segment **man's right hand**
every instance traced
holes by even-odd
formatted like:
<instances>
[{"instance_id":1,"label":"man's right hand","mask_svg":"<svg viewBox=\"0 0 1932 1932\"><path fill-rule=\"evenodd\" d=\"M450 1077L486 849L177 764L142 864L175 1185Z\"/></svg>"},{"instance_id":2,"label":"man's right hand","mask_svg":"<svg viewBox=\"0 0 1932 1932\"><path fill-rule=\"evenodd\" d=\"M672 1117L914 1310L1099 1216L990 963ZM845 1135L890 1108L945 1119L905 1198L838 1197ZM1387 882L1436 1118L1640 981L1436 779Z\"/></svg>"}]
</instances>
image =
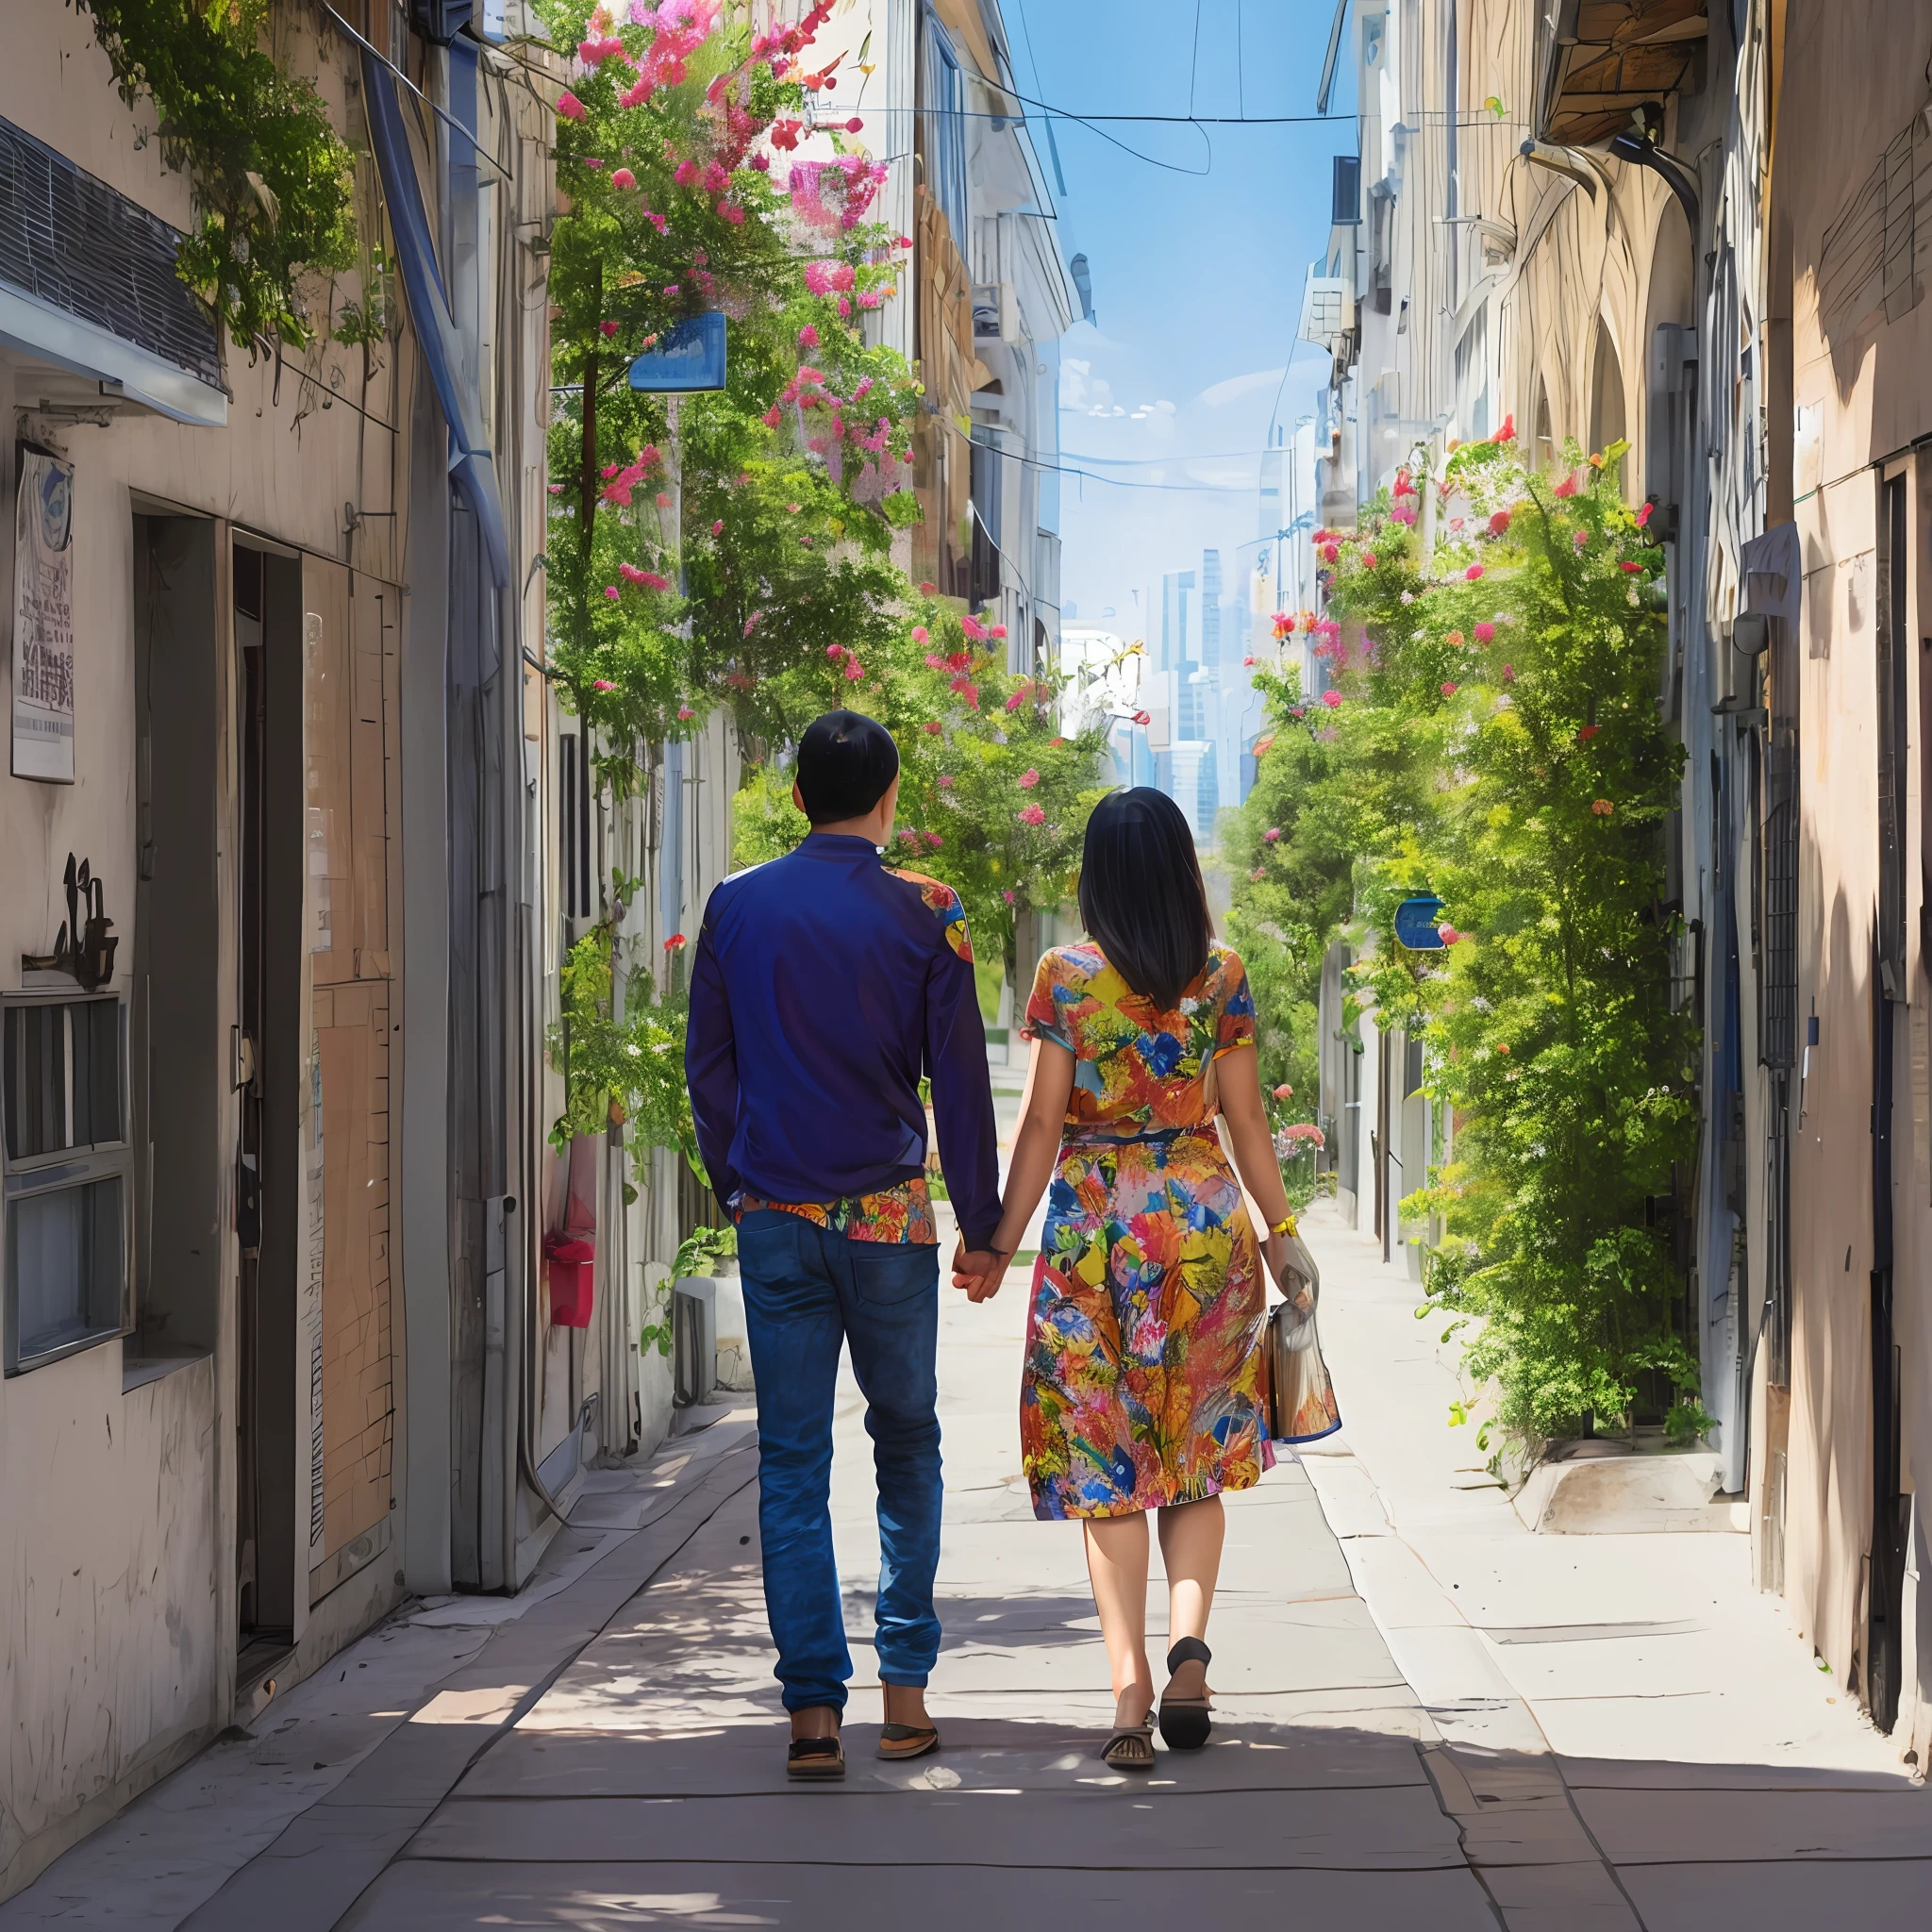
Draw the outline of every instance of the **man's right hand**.
<instances>
[{"instance_id":1,"label":"man's right hand","mask_svg":"<svg viewBox=\"0 0 1932 1932\"><path fill-rule=\"evenodd\" d=\"M1009 1257L993 1250L966 1250L962 1243L956 1252L953 1266L953 1286L964 1291L969 1301L975 1304L991 1298L998 1292Z\"/></svg>"}]
</instances>

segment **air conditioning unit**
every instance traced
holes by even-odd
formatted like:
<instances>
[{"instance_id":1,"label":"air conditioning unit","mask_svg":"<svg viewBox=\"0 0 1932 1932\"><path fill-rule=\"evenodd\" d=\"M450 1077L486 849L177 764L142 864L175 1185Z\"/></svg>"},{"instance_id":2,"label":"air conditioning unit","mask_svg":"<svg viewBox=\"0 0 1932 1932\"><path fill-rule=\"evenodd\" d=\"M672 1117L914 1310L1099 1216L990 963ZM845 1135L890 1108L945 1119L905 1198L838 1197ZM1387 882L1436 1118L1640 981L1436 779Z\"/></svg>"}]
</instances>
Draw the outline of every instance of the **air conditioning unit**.
<instances>
[{"instance_id":1,"label":"air conditioning unit","mask_svg":"<svg viewBox=\"0 0 1932 1932\"><path fill-rule=\"evenodd\" d=\"M1012 285L1005 283L976 284L973 290L974 334L975 342L992 341L1010 341L1019 339L1017 309Z\"/></svg>"}]
</instances>

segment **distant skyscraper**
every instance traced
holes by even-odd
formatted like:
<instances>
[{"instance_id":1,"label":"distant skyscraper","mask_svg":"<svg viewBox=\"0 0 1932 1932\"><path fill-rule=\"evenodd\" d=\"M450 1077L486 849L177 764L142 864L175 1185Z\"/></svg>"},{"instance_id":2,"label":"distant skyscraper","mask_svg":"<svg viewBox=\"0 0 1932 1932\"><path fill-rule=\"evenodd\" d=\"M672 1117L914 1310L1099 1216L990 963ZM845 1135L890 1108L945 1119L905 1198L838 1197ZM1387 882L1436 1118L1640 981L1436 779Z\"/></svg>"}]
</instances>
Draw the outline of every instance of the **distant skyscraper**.
<instances>
[{"instance_id":1,"label":"distant skyscraper","mask_svg":"<svg viewBox=\"0 0 1932 1932\"><path fill-rule=\"evenodd\" d=\"M1196 595L1196 574L1191 571L1167 573L1162 581L1158 670L1178 670L1188 665L1195 654L1191 621Z\"/></svg>"},{"instance_id":2,"label":"distant skyscraper","mask_svg":"<svg viewBox=\"0 0 1932 1932\"><path fill-rule=\"evenodd\" d=\"M1201 578L1200 647L1198 659L1208 671L1218 671L1221 661L1221 639L1223 582L1220 555L1217 549L1204 550Z\"/></svg>"}]
</instances>

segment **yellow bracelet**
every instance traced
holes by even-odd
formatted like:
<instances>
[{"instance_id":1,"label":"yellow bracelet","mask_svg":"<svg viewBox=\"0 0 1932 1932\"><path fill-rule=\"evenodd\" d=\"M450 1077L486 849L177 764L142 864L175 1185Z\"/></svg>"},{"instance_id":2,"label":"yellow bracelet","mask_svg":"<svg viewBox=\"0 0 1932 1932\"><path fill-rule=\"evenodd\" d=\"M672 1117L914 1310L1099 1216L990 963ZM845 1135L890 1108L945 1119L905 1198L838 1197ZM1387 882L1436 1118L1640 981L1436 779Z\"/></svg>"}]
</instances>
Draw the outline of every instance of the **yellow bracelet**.
<instances>
[{"instance_id":1,"label":"yellow bracelet","mask_svg":"<svg viewBox=\"0 0 1932 1932\"><path fill-rule=\"evenodd\" d=\"M1291 1210L1289 1215L1279 1222L1271 1224L1268 1231L1271 1237L1294 1237L1298 1232L1296 1218Z\"/></svg>"}]
</instances>

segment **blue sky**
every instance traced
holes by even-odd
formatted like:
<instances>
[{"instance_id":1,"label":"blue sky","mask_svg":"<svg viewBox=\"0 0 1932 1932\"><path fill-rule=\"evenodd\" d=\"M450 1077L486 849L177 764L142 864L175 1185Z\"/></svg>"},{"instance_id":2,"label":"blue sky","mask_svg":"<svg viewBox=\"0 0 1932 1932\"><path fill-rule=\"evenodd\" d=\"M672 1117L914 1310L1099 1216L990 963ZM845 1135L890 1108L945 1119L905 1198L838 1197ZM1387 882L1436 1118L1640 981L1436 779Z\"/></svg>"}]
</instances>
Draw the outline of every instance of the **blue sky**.
<instances>
[{"instance_id":1,"label":"blue sky","mask_svg":"<svg viewBox=\"0 0 1932 1932\"><path fill-rule=\"evenodd\" d=\"M1063 463L1156 488L1119 488L1070 475L1062 477L1062 599L1088 622L1139 637L1146 631L1130 593L1167 571L1197 564L1204 545L1231 549L1257 534L1255 485L1271 419L1292 426L1326 378L1326 355L1293 341L1306 267L1326 245L1332 155L1356 149L1352 97L1340 75L1328 121L1292 125L1180 126L1106 123L1104 132L1055 116L1051 128L1066 192L1058 198L1065 254L1089 258L1097 325L1077 324L1061 343ZM1312 116L1333 0L1002 0L1018 87L1074 113ZM1026 109L1049 180L1054 175L1041 108ZM1153 159L1129 156L1106 135Z\"/></svg>"}]
</instances>

